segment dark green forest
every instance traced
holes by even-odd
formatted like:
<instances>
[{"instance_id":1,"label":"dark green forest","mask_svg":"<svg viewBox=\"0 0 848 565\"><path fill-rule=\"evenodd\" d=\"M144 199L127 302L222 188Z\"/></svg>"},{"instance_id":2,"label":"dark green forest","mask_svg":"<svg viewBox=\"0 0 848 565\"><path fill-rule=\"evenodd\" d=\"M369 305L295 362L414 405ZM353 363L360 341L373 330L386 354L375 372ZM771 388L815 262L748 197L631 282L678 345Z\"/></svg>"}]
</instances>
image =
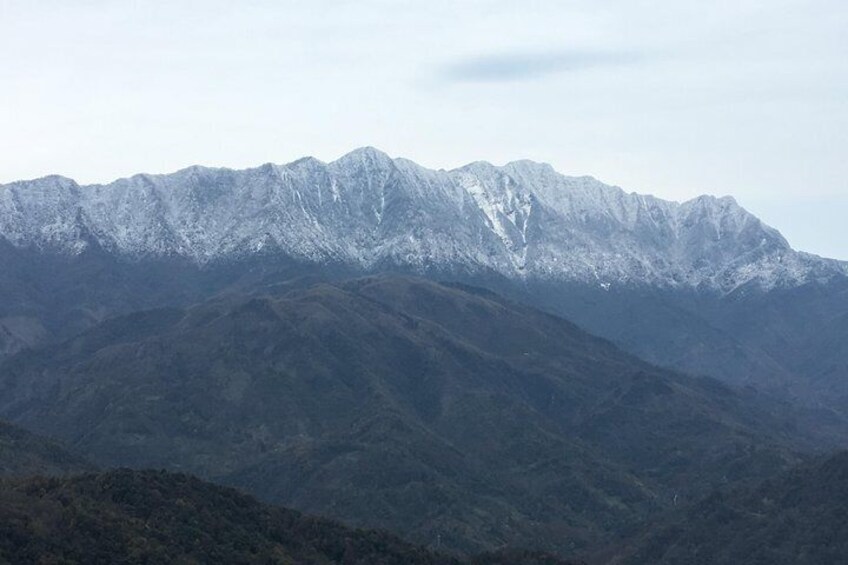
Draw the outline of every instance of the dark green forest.
<instances>
[{"instance_id":1,"label":"dark green forest","mask_svg":"<svg viewBox=\"0 0 848 565\"><path fill-rule=\"evenodd\" d=\"M414 563L557 565L571 558L599 564L836 564L848 551L848 455L826 457L835 427L820 435L802 411L761 392L650 365L562 319L473 287L392 276L307 285L260 296L228 295L190 307L151 310L110 319L64 342L16 354L0 364L0 414L13 421L0 429L0 561L11 563Z\"/></svg>"},{"instance_id":2,"label":"dark green forest","mask_svg":"<svg viewBox=\"0 0 848 565\"><path fill-rule=\"evenodd\" d=\"M722 490L653 524L636 540L624 562L633 565L650 564L665 565L730 565L742 563L753 565L842 565L848 555L848 452L841 452L831 457L806 464L757 485Z\"/></svg>"},{"instance_id":3,"label":"dark green forest","mask_svg":"<svg viewBox=\"0 0 848 565\"><path fill-rule=\"evenodd\" d=\"M402 541L393 535L378 531L352 530L333 521L305 516L298 512L264 505L234 489L216 486L186 475L154 471L122 470L64 478L5 479L0 484L0 562L15 564L69 564L168 563L191 564L216 563L318 564L429 565L498 565L508 563L532 565L567 565L566 561L539 553L518 551L483 555L467 560L446 556Z\"/></svg>"}]
</instances>

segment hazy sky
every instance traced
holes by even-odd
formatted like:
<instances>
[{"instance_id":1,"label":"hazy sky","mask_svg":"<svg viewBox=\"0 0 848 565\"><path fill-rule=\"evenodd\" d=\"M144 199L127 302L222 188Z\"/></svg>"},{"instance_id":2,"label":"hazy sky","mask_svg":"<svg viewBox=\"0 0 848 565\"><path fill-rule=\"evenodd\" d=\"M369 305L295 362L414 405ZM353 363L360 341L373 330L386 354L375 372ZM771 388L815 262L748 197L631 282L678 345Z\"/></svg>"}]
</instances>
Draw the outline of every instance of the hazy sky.
<instances>
[{"instance_id":1,"label":"hazy sky","mask_svg":"<svg viewBox=\"0 0 848 565\"><path fill-rule=\"evenodd\" d=\"M329 161L357 146L372 145L428 166L449 168L482 158L500 164L523 157L548 162L565 174L589 174L629 190L682 201L701 193L728 194L783 232L796 248L848 260L848 0L746 0L414 1L135 2L0 0L0 183L58 173L86 182L102 182L139 172L167 172L193 164L240 168L268 162L287 162L308 154Z\"/></svg>"}]
</instances>

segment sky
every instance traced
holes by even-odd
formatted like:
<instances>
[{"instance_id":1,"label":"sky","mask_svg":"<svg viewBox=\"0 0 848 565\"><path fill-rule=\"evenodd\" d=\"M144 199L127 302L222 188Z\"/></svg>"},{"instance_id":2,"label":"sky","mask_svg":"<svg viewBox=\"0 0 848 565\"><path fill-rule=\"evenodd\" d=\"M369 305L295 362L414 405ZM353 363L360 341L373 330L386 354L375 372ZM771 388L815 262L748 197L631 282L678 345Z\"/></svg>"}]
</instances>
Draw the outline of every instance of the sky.
<instances>
[{"instance_id":1,"label":"sky","mask_svg":"<svg viewBox=\"0 0 848 565\"><path fill-rule=\"evenodd\" d=\"M401 0L203 1L0 0L0 183L59 173L83 183L103 182L140 172L169 172L194 164L243 168L267 162L286 163L308 154L328 162L359 146L369 145L433 168L452 168L478 159L500 164L524 158L547 162L564 174L592 176L630 191L681 201L702 194L729 195L783 233L796 249L848 260L848 3L844 0L711 0L405 1Z\"/></svg>"}]
</instances>

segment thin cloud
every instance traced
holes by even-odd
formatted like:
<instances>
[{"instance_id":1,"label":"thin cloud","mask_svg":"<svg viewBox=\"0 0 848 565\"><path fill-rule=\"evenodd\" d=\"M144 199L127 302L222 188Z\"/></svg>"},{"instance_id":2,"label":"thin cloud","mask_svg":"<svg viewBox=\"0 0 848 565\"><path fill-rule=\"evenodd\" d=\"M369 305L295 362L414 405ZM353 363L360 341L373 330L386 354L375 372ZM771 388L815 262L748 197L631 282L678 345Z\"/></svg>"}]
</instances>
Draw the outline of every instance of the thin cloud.
<instances>
[{"instance_id":1,"label":"thin cloud","mask_svg":"<svg viewBox=\"0 0 848 565\"><path fill-rule=\"evenodd\" d=\"M564 51L557 52L523 53L510 53L481 56L457 62L443 68L441 75L443 79L449 82L502 82L531 80L554 74L572 72L595 68L627 65L636 62L639 58L636 54L620 52Z\"/></svg>"}]
</instances>

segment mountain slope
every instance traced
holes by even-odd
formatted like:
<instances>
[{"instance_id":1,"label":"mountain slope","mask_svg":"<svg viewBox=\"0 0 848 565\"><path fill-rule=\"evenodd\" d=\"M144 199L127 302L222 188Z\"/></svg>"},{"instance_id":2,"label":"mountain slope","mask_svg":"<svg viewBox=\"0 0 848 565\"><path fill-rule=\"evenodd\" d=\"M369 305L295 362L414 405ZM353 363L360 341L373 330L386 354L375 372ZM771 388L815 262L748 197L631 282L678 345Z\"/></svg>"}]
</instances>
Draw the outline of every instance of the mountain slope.
<instances>
[{"instance_id":1,"label":"mountain slope","mask_svg":"<svg viewBox=\"0 0 848 565\"><path fill-rule=\"evenodd\" d=\"M650 362L695 374L706 374L738 386L749 386L791 399L802 405L840 412L843 420L848 413L848 401L844 394L833 394L848 378L844 363L838 361L843 352L844 320L848 315L848 281L835 280L826 285L812 284L763 292L743 288L721 297L703 292L660 289L612 289L605 291L578 285L544 284L514 292L517 298L563 315L594 334L608 338L624 349ZM833 360L828 367L821 367L828 358Z\"/></svg>"},{"instance_id":2,"label":"mountain slope","mask_svg":"<svg viewBox=\"0 0 848 565\"><path fill-rule=\"evenodd\" d=\"M93 470L93 466L81 457L71 453L55 442L38 436L6 422L0 421L0 476L5 477L11 476L16 477L34 475L64 475Z\"/></svg>"},{"instance_id":3,"label":"mountain slope","mask_svg":"<svg viewBox=\"0 0 848 565\"><path fill-rule=\"evenodd\" d=\"M819 331L813 334L792 360L797 372L810 375L810 380L819 393L813 398L829 398L833 405L848 406L848 348L844 345L848 344L848 314L835 317L819 317L820 323ZM797 394L810 394L802 387L802 383L796 383Z\"/></svg>"},{"instance_id":4,"label":"mountain slope","mask_svg":"<svg viewBox=\"0 0 848 565\"><path fill-rule=\"evenodd\" d=\"M266 506L234 490L213 485L185 475L150 471L131 471L126 469L63 479L32 479L0 483L0 561L19 564L52 562L89 564L110 563L175 563L374 564L423 564L460 565L465 562L414 546L383 532L352 530L331 521L309 517L290 510ZM473 562L480 565L502 563L495 555L478 557ZM563 561L547 556L545 563L568 565ZM529 555L515 563L538 563Z\"/></svg>"},{"instance_id":5,"label":"mountain slope","mask_svg":"<svg viewBox=\"0 0 848 565\"><path fill-rule=\"evenodd\" d=\"M636 545L625 563L684 564L733 564L740 563L834 565L845 562L848 556L848 453L843 452L826 460L804 466L756 486L717 493L675 515L649 531Z\"/></svg>"},{"instance_id":6,"label":"mountain slope","mask_svg":"<svg viewBox=\"0 0 848 565\"><path fill-rule=\"evenodd\" d=\"M42 432L55 434L103 465L159 466L189 471L246 488L264 498L359 525L388 528L427 544L440 536L445 546L470 551L508 545L530 545L567 553L599 542L679 499L693 498L724 482L766 476L797 461L791 449L798 436L781 407L706 379L693 379L650 366L558 318L504 300L487 291L404 278L386 277L317 285L275 297L222 299L187 309L156 310L111 320L61 345L18 355L0 367L0 414Z\"/></svg>"}]
</instances>

